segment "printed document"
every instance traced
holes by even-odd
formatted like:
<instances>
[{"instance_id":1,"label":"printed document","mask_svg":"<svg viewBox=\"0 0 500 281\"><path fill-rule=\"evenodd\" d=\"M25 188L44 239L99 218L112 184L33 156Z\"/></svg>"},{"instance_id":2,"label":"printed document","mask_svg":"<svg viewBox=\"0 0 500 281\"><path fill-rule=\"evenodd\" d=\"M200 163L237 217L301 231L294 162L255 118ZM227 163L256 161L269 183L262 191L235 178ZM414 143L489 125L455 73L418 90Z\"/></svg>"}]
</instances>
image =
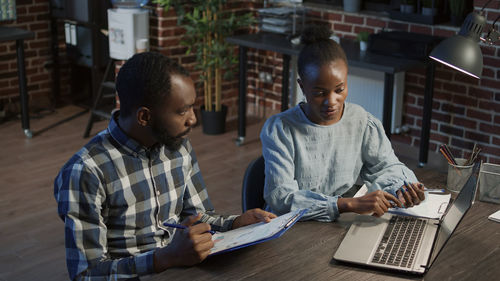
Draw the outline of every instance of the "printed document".
<instances>
[{"instance_id":1,"label":"printed document","mask_svg":"<svg viewBox=\"0 0 500 281\"><path fill-rule=\"evenodd\" d=\"M273 219L268 223L263 222L250 225L225 232L217 232L211 237L215 244L210 253L213 254L234 248L239 248L278 237L276 235L287 230L292 225L301 217L305 210L298 210L280 216Z\"/></svg>"},{"instance_id":2,"label":"printed document","mask_svg":"<svg viewBox=\"0 0 500 281\"><path fill-rule=\"evenodd\" d=\"M418 205L408 208L390 208L388 212L394 214L411 216L418 217L436 219L440 219L445 212L449 203L452 194L436 194L425 192L425 200ZM354 197L359 197L364 195L367 193L367 189L366 185L363 185Z\"/></svg>"}]
</instances>

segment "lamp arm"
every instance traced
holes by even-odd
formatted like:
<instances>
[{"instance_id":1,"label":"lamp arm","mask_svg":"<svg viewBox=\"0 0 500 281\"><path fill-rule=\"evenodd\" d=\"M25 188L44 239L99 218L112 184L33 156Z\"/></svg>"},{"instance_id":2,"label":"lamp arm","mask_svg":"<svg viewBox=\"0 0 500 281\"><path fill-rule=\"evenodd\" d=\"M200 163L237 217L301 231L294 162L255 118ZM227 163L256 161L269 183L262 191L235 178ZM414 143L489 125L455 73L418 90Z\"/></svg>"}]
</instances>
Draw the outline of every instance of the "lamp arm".
<instances>
[{"instance_id":1,"label":"lamp arm","mask_svg":"<svg viewBox=\"0 0 500 281\"><path fill-rule=\"evenodd\" d=\"M484 4L481 10L482 13L483 11L488 5L492 0L490 0L486 2L485 5Z\"/></svg>"},{"instance_id":2,"label":"lamp arm","mask_svg":"<svg viewBox=\"0 0 500 281\"><path fill-rule=\"evenodd\" d=\"M486 38L481 38L481 40L487 43L492 44L500 40L500 32L495 29L495 25L496 23L500 17L500 14L494 21L492 25L491 24L491 28L485 37Z\"/></svg>"}]
</instances>

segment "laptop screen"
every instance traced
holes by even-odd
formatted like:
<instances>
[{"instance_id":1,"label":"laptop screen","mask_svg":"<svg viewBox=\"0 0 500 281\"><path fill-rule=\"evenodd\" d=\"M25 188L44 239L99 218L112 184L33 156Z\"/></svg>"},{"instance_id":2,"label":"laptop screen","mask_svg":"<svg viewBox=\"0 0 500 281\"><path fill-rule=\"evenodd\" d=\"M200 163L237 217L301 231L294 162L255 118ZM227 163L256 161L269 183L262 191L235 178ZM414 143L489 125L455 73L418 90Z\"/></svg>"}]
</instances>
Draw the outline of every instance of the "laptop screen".
<instances>
[{"instance_id":1,"label":"laptop screen","mask_svg":"<svg viewBox=\"0 0 500 281\"><path fill-rule=\"evenodd\" d=\"M476 163L474 167L471 175L454 201L445 215L444 215L439 228L437 236L432 252L429 267L433 263L435 259L465 214L472 204L475 194L477 179L480 163Z\"/></svg>"}]
</instances>

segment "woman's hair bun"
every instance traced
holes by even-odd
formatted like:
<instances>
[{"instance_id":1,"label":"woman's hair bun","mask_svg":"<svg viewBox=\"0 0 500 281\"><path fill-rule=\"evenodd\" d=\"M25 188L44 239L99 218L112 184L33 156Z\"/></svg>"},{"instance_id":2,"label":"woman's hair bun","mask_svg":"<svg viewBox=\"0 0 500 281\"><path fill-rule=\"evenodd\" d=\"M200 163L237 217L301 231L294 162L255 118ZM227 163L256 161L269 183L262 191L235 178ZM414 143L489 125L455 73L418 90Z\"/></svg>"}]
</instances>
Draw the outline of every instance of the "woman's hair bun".
<instances>
[{"instance_id":1,"label":"woman's hair bun","mask_svg":"<svg viewBox=\"0 0 500 281\"><path fill-rule=\"evenodd\" d=\"M301 43L307 45L329 40L332 33L330 29L326 26L322 25L311 25L313 26L308 26L302 31L301 38Z\"/></svg>"}]
</instances>

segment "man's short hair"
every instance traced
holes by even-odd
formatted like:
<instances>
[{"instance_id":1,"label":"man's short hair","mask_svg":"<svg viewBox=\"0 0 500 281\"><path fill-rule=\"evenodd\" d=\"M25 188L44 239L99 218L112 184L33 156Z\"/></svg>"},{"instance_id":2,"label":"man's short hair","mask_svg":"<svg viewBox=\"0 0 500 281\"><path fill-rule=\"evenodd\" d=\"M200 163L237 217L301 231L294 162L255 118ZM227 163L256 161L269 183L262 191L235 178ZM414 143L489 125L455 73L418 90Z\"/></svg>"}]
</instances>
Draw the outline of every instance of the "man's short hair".
<instances>
[{"instance_id":1,"label":"man's short hair","mask_svg":"<svg viewBox=\"0 0 500 281\"><path fill-rule=\"evenodd\" d=\"M189 72L181 66L175 61L162 54L153 52L145 52L136 54L127 61L120 69L116 79L116 88L120 102L120 114L123 116L129 116L134 113L139 107L144 106L150 108L162 103L165 98L169 96L171 89L171 75L177 74L189 77Z\"/></svg>"}]
</instances>

